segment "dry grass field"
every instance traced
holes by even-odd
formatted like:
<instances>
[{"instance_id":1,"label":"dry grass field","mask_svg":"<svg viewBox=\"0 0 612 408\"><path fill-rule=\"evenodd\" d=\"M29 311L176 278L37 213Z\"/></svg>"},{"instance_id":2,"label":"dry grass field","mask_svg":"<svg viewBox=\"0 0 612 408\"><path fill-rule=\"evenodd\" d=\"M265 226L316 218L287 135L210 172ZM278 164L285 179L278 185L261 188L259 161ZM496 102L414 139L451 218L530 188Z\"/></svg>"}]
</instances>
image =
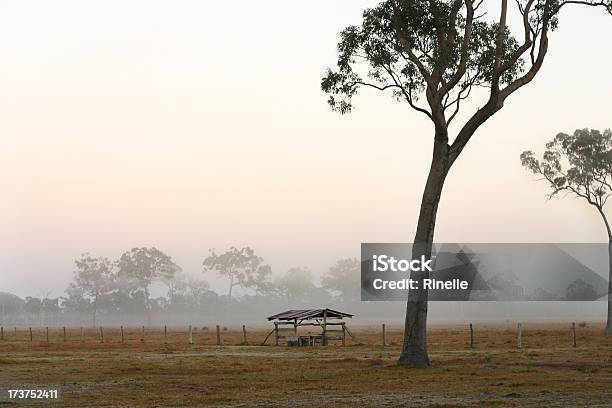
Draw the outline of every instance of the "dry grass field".
<instances>
[{"instance_id":1,"label":"dry grass field","mask_svg":"<svg viewBox=\"0 0 612 408\"><path fill-rule=\"evenodd\" d=\"M5 339L0 342L0 387L16 387L60 385L63 399L50 405L66 407L104 406L109 407L171 406L176 407L214 406L221 407L380 407L413 406L418 407L517 406L550 407L612 407L612 339L603 337L602 327L590 325L577 328L577 348L573 347L569 324L524 324L523 349L516 348L516 326L476 324L474 349L469 349L469 331L466 325L434 327L429 331L430 353L433 366L427 369L404 369L394 364L399 352L402 334L398 327L389 329L387 335L388 347L382 347L380 327L352 327L361 344L335 345L325 347L295 348L259 345L267 333L264 329L248 331L248 345L242 345L242 331L238 326L222 332L223 347L215 347L215 330L198 327L193 336L194 344L188 345L186 328L170 328L165 344L162 329L147 330L144 344L140 340L140 329L126 329L125 343L121 344L119 328L104 328L105 343L100 343L93 329L88 329L82 342L79 329L69 329L64 343L62 328L50 330L48 344L44 330L36 328L32 343L26 328L14 333L12 329L5 329ZM0 402L0 407L42 406L46 403L5 402Z\"/></svg>"}]
</instances>

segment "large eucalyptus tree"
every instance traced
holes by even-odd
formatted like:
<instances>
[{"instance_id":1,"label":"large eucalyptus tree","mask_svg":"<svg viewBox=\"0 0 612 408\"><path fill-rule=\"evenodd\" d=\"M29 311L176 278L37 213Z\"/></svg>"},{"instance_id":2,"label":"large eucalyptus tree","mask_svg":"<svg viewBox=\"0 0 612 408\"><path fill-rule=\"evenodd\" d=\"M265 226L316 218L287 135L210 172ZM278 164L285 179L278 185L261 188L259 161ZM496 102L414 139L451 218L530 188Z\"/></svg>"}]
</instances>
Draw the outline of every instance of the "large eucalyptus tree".
<instances>
[{"instance_id":1,"label":"large eucalyptus tree","mask_svg":"<svg viewBox=\"0 0 612 408\"><path fill-rule=\"evenodd\" d=\"M327 71L321 85L323 90L330 95L329 102L331 108L343 114L352 110L352 100L359 88L366 87L391 92L396 99L407 102L410 107L430 119L433 129L433 156L421 203L413 249L413 257L431 256L437 210L445 180L452 166L478 128L502 108L508 97L533 80L540 70L547 54L550 34L558 25L560 11L571 5L602 6L612 15L612 0L516 0L516 10L522 22L519 39L515 38L507 24L508 0L500 0L501 11L498 18L489 22L481 8L484 0L385 0L375 7L364 11L361 26L350 26L342 31L338 48L339 56L336 68ZM429 365L426 337L427 303L428 296L421 283L420 290L412 290L408 296L403 349L399 362L407 366ZM479 87L486 89L486 98L479 109L465 120L451 138L449 127L458 116L462 103ZM422 282L427 274L413 272L412 278Z\"/></svg>"}]
</instances>

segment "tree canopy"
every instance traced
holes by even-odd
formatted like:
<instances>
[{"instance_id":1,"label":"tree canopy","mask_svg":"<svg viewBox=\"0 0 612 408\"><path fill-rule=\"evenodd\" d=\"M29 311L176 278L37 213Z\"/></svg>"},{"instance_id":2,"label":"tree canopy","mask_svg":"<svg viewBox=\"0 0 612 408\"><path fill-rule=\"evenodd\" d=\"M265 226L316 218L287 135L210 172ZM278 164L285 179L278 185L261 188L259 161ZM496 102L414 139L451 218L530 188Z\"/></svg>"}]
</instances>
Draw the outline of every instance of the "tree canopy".
<instances>
[{"instance_id":1,"label":"tree canopy","mask_svg":"<svg viewBox=\"0 0 612 408\"><path fill-rule=\"evenodd\" d=\"M229 288L228 295L231 297L234 286L239 286L245 289L252 289L258 294L263 294L268 292L271 287L271 269L269 265L263 263L263 258L256 255L253 249L246 247L240 249L233 247L219 255L213 248L210 252L210 255L203 262L204 272L213 271L229 280Z\"/></svg>"},{"instance_id":2,"label":"tree canopy","mask_svg":"<svg viewBox=\"0 0 612 408\"><path fill-rule=\"evenodd\" d=\"M470 96L474 87L489 89L489 99L462 127L450 149L451 162L456 158L476 129L502 107L506 98L533 79L541 67L548 49L548 36L559 24L558 14L563 7L574 4L604 7L612 15L612 0L518 0L516 4L522 20L523 30L520 40L514 37L507 26L508 2L502 0L502 10L499 19L488 21L481 9L483 0L385 0L375 7L364 11L361 26L349 26L341 32L338 48L339 55L335 69L328 69L321 83L322 90L329 94L329 104L334 110L344 114L353 109L353 98L361 87L367 87L390 92L396 100L404 101L433 121L437 128L446 128L455 118L462 102Z\"/></svg>"},{"instance_id":3,"label":"tree canopy","mask_svg":"<svg viewBox=\"0 0 612 408\"><path fill-rule=\"evenodd\" d=\"M68 299L70 306L75 308L82 307L86 304L92 309L93 315L93 324L95 327L96 321L96 315L98 308L99 299L107 294L113 289L114 279L114 263L107 258L103 257L93 257L87 253L83 253L80 258L75 261L76 269L74 273L74 280L67 289Z\"/></svg>"},{"instance_id":4,"label":"tree canopy","mask_svg":"<svg viewBox=\"0 0 612 408\"><path fill-rule=\"evenodd\" d=\"M580 129L571 134L559 133L552 141L547 144L541 160L537 160L533 151L524 151L520 157L523 166L535 174L541 175L549 184L551 191L547 196L551 198L562 192L567 192L583 199L595 207L601 212L612 192L612 131L608 130L601 132L597 130L585 129Z\"/></svg>"},{"instance_id":5,"label":"tree canopy","mask_svg":"<svg viewBox=\"0 0 612 408\"><path fill-rule=\"evenodd\" d=\"M132 290L142 291L135 294L141 297L148 315L150 325L150 314L153 304L150 297L150 287L153 282L157 281L166 282L171 279L181 270L179 266L174 263L171 257L154 247L148 248L134 248L129 251L122 254L117 264L118 268L118 278Z\"/></svg>"}]
</instances>

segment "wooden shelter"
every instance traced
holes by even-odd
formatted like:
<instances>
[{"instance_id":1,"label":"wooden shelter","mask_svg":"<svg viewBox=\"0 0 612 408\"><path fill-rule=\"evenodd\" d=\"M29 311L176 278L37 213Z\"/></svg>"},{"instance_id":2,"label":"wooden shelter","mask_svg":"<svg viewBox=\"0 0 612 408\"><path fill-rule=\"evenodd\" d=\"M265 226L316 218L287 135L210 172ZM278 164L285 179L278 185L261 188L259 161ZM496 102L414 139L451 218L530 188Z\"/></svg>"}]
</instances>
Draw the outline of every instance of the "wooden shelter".
<instances>
[{"instance_id":1,"label":"wooden shelter","mask_svg":"<svg viewBox=\"0 0 612 408\"><path fill-rule=\"evenodd\" d=\"M306 346L309 345L327 345L329 340L342 340L342 345L346 345L346 335L348 334L354 341L355 339L343 320L346 318L352 318L354 315L326 308L324 309L308 309L290 310L270 316L267 319L274 322L274 329L266 338L265 343L270 335L274 332L275 345L279 345L280 339L285 339L288 345ZM304 335L298 336L298 327L321 327L321 333L314 335Z\"/></svg>"}]
</instances>

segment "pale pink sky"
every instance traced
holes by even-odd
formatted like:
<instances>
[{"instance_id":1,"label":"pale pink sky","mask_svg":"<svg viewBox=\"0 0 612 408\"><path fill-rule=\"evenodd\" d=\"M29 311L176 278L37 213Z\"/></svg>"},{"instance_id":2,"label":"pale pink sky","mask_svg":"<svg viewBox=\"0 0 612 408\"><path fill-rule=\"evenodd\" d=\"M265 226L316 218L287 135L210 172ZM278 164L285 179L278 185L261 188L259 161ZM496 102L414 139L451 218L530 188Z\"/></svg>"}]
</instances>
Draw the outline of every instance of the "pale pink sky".
<instances>
[{"instance_id":1,"label":"pale pink sky","mask_svg":"<svg viewBox=\"0 0 612 408\"><path fill-rule=\"evenodd\" d=\"M29 296L48 290L59 297L71 278L74 258L85 251L114 258L133 246L156 246L174 257L189 274L199 274L201 261L211 247L223 249L231 245L251 245L280 273L292 266L309 266L318 275L339 258L359 255L360 242L409 242L412 238L430 155L431 127L427 121L387 96L369 90L358 96L356 112L343 117L329 111L319 85L324 69L334 63L339 30L358 21L362 9L377 1L327 0L293 2L269 0L264 2L56 1L7 1L0 3L0 91L0 290ZM521 168L518 156L524 149L538 150L559 131L573 131L576 127L611 128L612 81L608 74L612 65L612 23L601 11L575 9L562 15L561 27L552 37L548 59L538 79L509 100L504 110L479 131L450 174L440 208L436 238L440 242L591 242L604 240L604 230L596 213L576 199L545 201L546 187ZM225 290L213 278L213 287Z\"/></svg>"}]
</instances>

